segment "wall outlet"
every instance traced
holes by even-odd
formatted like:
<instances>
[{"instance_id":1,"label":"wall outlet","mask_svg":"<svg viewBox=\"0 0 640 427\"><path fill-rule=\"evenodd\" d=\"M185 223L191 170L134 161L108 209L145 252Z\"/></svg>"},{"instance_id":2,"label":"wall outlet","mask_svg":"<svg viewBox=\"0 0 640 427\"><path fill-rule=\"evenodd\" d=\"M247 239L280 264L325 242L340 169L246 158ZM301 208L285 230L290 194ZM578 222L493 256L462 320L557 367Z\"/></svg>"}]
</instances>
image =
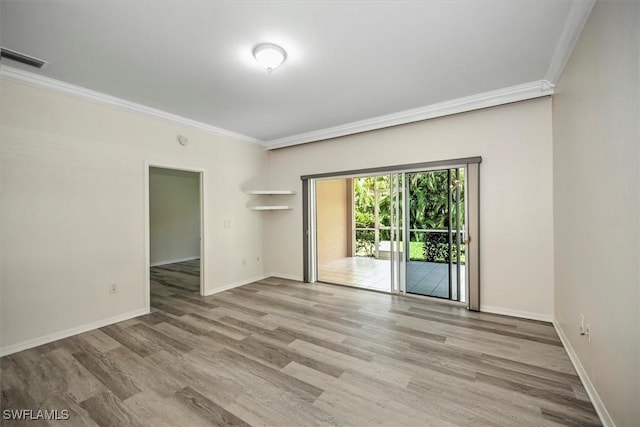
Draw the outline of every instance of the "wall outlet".
<instances>
[{"instance_id":1,"label":"wall outlet","mask_svg":"<svg viewBox=\"0 0 640 427\"><path fill-rule=\"evenodd\" d=\"M581 312L579 315L579 331L580 335L585 335L585 323L584 316Z\"/></svg>"},{"instance_id":2,"label":"wall outlet","mask_svg":"<svg viewBox=\"0 0 640 427\"><path fill-rule=\"evenodd\" d=\"M247 260L248 259L244 258L242 260L242 265L247 265Z\"/></svg>"},{"instance_id":3,"label":"wall outlet","mask_svg":"<svg viewBox=\"0 0 640 427\"><path fill-rule=\"evenodd\" d=\"M118 284L116 283L112 283L110 284L109 285L109 293L113 294L118 293Z\"/></svg>"}]
</instances>

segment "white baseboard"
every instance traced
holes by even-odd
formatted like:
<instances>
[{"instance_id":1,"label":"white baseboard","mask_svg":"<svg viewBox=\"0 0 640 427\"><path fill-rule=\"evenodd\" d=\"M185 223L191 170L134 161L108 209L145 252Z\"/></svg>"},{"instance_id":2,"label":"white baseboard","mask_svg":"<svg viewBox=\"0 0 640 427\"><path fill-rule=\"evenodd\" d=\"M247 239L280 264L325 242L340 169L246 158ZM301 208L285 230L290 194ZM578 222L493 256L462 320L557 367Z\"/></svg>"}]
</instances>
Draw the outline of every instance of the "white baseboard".
<instances>
[{"instance_id":1,"label":"white baseboard","mask_svg":"<svg viewBox=\"0 0 640 427\"><path fill-rule=\"evenodd\" d=\"M201 257L199 256L192 257L182 258L170 260L158 261L150 264L151 267L153 267L170 264L184 262L198 259Z\"/></svg>"},{"instance_id":2,"label":"white baseboard","mask_svg":"<svg viewBox=\"0 0 640 427\"><path fill-rule=\"evenodd\" d=\"M117 315L109 318L103 319L43 336L31 339L0 348L0 357L2 357L28 349L32 348L75 335L127 320L142 315L147 314L149 311L143 308L134 311ZM206 293L204 295L211 295L261 280L271 277L277 277L292 280L302 281L302 278L297 276L284 274L268 273L228 284ZM172 261L170 263L197 259L198 257Z\"/></svg>"},{"instance_id":3,"label":"white baseboard","mask_svg":"<svg viewBox=\"0 0 640 427\"><path fill-rule=\"evenodd\" d=\"M210 291L205 292L205 296L211 295L235 288L241 286L255 282L271 277L281 278L290 280L299 281L303 281L302 276L278 273L268 273L262 275L256 276L222 286Z\"/></svg>"},{"instance_id":4,"label":"white baseboard","mask_svg":"<svg viewBox=\"0 0 640 427\"><path fill-rule=\"evenodd\" d=\"M303 276L294 275L290 274L282 273L271 273L267 276L269 277L273 277L302 282L303 280Z\"/></svg>"},{"instance_id":5,"label":"white baseboard","mask_svg":"<svg viewBox=\"0 0 640 427\"><path fill-rule=\"evenodd\" d=\"M588 395L604 427L616 427L615 424L598 394L586 371L566 335L556 319L554 319L553 324L564 347L578 375L581 380Z\"/></svg>"},{"instance_id":6,"label":"white baseboard","mask_svg":"<svg viewBox=\"0 0 640 427\"><path fill-rule=\"evenodd\" d=\"M246 279L228 284L214 289L210 291L205 292L205 296L208 296L248 284L265 279L271 276L270 274L264 274L262 275L256 276Z\"/></svg>"},{"instance_id":7,"label":"white baseboard","mask_svg":"<svg viewBox=\"0 0 640 427\"><path fill-rule=\"evenodd\" d=\"M482 312L503 315L521 318L530 320L534 320L547 322L552 323L554 319L552 315L548 315L537 313L515 310L492 306L481 305L480 310Z\"/></svg>"},{"instance_id":8,"label":"white baseboard","mask_svg":"<svg viewBox=\"0 0 640 427\"><path fill-rule=\"evenodd\" d=\"M43 336L31 339L7 346L0 349L0 357L2 357L28 349L32 348L75 335L127 320L148 313L147 309L140 309L130 312L121 314L108 318L96 321Z\"/></svg>"}]
</instances>

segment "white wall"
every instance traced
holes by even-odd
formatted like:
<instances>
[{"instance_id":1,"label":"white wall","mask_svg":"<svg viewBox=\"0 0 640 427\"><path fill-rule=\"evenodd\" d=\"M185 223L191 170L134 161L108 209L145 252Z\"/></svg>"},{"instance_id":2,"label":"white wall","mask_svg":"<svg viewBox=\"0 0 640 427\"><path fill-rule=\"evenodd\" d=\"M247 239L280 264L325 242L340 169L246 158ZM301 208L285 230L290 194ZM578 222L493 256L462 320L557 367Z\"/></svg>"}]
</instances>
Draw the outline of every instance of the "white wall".
<instances>
[{"instance_id":1,"label":"white wall","mask_svg":"<svg viewBox=\"0 0 640 427\"><path fill-rule=\"evenodd\" d=\"M205 290L209 292L262 275L263 215L247 209L248 198L241 189L265 180L266 155L262 147L67 96L2 80L1 164L1 270L2 287L0 345L2 352L14 350L29 341L58 336L68 329L140 312L145 306L145 162L205 169L205 218L204 239L209 251L204 256ZM187 136L191 143L183 148L176 140L177 133ZM108 283L119 283L120 291L116 294L108 294ZM229 221L230 228L223 227L225 220Z\"/></svg>"},{"instance_id":2,"label":"white wall","mask_svg":"<svg viewBox=\"0 0 640 427\"><path fill-rule=\"evenodd\" d=\"M550 320L553 313L553 261L551 101L548 97L513 104L304 145L269 152L271 183L274 188L294 189L298 191L291 211L278 212L267 219L265 239L267 245L268 271L300 278L303 271L302 248L301 175L475 156L482 156L480 187L481 197L481 309Z\"/></svg>"},{"instance_id":3,"label":"white wall","mask_svg":"<svg viewBox=\"0 0 640 427\"><path fill-rule=\"evenodd\" d=\"M150 236L150 262L152 266L200 258L200 175L196 172L192 172L152 167L149 172L149 214Z\"/></svg>"},{"instance_id":4,"label":"white wall","mask_svg":"<svg viewBox=\"0 0 640 427\"><path fill-rule=\"evenodd\" d=\"M639 70L640 52L640 2L598 1L558 84L553 99L555 268L556 319L617 426L640 426L640 289L639 250L640 114L638 105L640 97ZM592 330L592 344L578 333L578 313L583 313Z\"/></svg>"}]
</instances>

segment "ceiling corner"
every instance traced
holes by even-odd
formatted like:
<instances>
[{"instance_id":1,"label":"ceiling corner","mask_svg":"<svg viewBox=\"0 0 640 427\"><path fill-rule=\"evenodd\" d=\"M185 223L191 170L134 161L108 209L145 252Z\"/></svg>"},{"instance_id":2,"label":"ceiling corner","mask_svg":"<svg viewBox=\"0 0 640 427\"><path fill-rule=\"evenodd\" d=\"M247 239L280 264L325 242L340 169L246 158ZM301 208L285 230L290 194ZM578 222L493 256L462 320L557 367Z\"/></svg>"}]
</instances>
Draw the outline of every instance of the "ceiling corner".
<instances>
[{"instance_id":1,"label":"ceiling corner","mask_svg":"<svg viewBox=\"0 0 640 427\"><path fill-rule=\"evenodd\" d=\"M597 0L573 0L569 13L566 20L559 40L557 44L549 67L546 74L545 78L550 84L555 85L558 81L567 62L575 46Z\"/></svg>"}]
</instances>

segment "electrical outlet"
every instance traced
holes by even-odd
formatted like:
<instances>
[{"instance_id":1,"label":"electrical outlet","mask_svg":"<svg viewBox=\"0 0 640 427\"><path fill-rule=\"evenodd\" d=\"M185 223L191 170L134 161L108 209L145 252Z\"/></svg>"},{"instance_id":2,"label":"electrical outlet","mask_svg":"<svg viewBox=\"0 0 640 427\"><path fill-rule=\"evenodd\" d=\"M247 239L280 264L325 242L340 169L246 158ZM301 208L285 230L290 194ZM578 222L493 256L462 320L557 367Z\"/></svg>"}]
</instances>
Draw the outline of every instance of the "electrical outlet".
<instances>
[{"instance_id":1,"label":"electrical outlet","mask_svg":"<svg viewBox=\"0 0 640 427\"><path fill-rule=\"evenodd\" d=\"M109 293L114 294L118 292L118 285L117 283L113 283L109 285Z\"/></svg>"},{"instance_id":2,"label":"electrical outlet","mask_svg":"<svg viewBox=\"0 0 640 427\"><path fill-rule=\"evenodd\" d=\"M247 260L248 259L244 258L242 260L242 265L247 265Z\"/></svg>"},{"instance_id":3,"label":"electrical outlet","mask_svg":"<svg viewBox=\"0 0 640 427\"><path fill-rule=\"evenodd\" d=\"M586 324L585 327L585 335L586 335L588 339L588 343L590 344L592 339L591 329L589 324Z\"/></svg>"},{"instance_id":4,"label":"electrical outlet","mask_svg":"<svg viewBox=\"0 0 640 427\"><path fill-rule=\"evenodd\" d=\"M579 315L579 331L580 335L585 335L585 323L584 316L581 312Z\"/></svg>"}]
</instances>

